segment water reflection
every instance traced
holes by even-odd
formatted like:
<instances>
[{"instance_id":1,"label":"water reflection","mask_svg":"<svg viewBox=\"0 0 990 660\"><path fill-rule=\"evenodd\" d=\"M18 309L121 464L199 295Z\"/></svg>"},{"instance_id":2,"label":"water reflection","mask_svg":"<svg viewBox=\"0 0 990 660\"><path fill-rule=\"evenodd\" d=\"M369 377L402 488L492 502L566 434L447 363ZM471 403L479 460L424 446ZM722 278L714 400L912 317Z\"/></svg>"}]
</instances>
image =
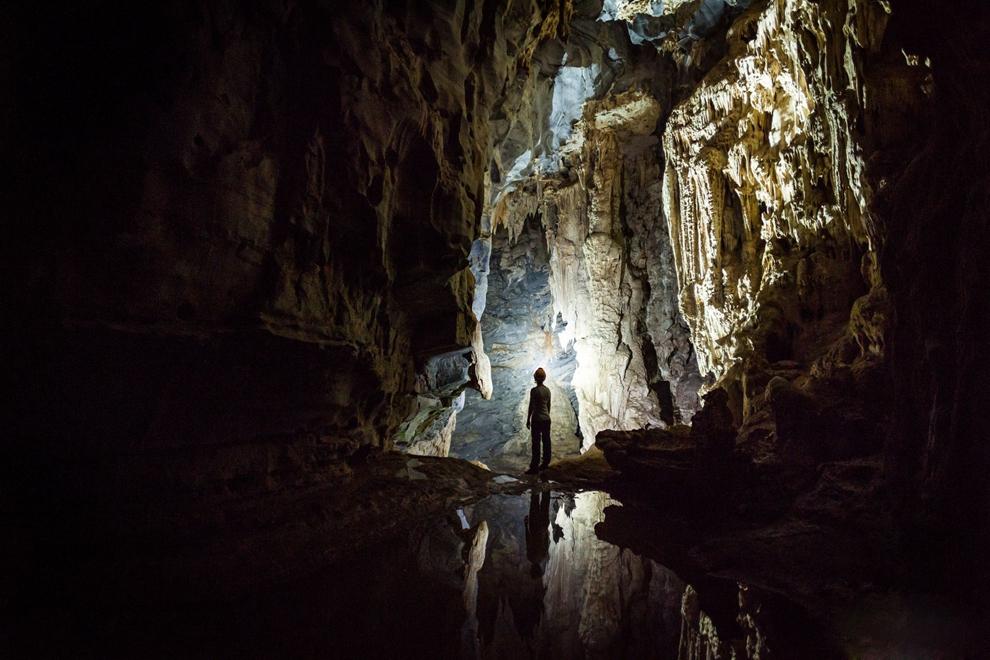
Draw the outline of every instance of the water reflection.
<instances>
[{"instance_id":1,"label":"water reflection","mask_svg":"<svg viewBox=\"0 0 990 660\"><path fill-rule=\"evenodd\" d=\"M469 520L486 522L487 550L484 565L478 573L478 585L474 609L477 619L477 637L463 647L463 655L477 657L556 657L583 658L612 657L663 658L676 657L680 625L680 605L685 584L665 567L598 539L593 527L603 520L605 507L614 503L605 492L585 492L574 495L534 489L524 496L494 496L464 511Z\"/></svg>"},{"instance_id":2,"label":"water reflection","mask_svg":"<svg viewBox=\"0 0 990 660\"><path fill-rule=\"evenodd\" d=\"M835 653L807 653L810 627L804 619L786 616L794 608L728 580L695 574L697 591L664 566L600 539L595 528L618 503L601 491L571 493L550 491L545 485L517 495L493 495L470 506L419 520L388 519L394 527L354 531L364 541L342 560L305 579L274 584L227 599L212 601L149 602L145 607L120 608L100 602L86 623L93 622L92 648L76 645L72 657L209 658L223 657L416 658L677 658L683 660L736 657L767 658L769 647L780 657L834 657ZM320 554L317 546L300 555L300 561Z\"/></svg>"},{"instance_id":3,"label":"water reflection","mask_svg":"<svg viewBox=\"0 0 990 660\"><path fill-rule=\"evenodd\" d=\"M549 531L549 508L552 497L551 492L532 489L530 493L530 503L529 514L525 521L527 557L531 564L531 577L538 578L543 575L544 565L548 555L550 538Z\"/></svg>"},{"instance_id":4,"label":"water reflection","mask_svg":"<svg viewBox=\"0 0 990 660\"><path fill-rule=\"evenodd\" d=\"M278 637L280 653L289 639L308 656L414 658L675 658L685 660L716 658L768 658L772 647L777 657L835 657L813 628L789 606L734 581L702 576L697 590L661 564L599 538L595 530L604 521L606 508L622 505L601 490L576 493L551 491L544 485L518 495L494 495L439 518L420 523L290 594L280 609L276 603L258 611L257 619L289 617L291 633ZM314 602L299 599L315 589L322 595ZM782 653L784 649L801 649L801 653Z\"/></svg>"},{"instance_id":5,"label":"water reflection","mask_svg":"<svg viewBox=\"0 0 990 660\"><path fill-rule=\"evenodd\" d=\"M766 653L748 653L763 634L751 626L739 630L735 592L723 599L729 607L728 626L717 625L704 613L693 589L662 565L599 539L594 527L604 520L606 507L619 504L604 492L564 493L537 487L520 495L495 495L437 518L403 525L327 570L304 581L274 587L233 603L183 604L179 610L128 624L127 630L143 631L130 641L131 657L148 657L149 644L162 657L472 658L675 658L689 660L716 657L766 657Z\"/></svg>"}]
</instances>

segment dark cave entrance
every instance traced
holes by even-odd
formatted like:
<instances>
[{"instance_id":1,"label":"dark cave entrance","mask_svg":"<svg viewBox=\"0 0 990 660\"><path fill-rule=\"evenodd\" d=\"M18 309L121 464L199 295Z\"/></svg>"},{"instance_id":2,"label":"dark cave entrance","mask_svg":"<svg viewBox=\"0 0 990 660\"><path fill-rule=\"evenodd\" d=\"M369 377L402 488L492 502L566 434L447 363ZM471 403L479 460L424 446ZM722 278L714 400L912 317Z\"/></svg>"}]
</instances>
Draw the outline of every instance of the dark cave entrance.
<instances>
[{"instance_id":1,"label":"dark cave entrance","mask_svg":"<svg viewBox=\"0 0 990 660\"><path fill-rule=\"evenodd\" d=\"M513 238L505 227L493 234L488 278L487 301L481 320L485 351L491 361L494 395L487 401L475 390L467 390L463 409L458 413L456 427L451 438L450 456L478 461L497 471L520 471L528 465L530 458L530 435L525 425L529 391L534 385L532 374L540 366L548 372L547 385L552 391L552 460L579 454L582 440L578 422L577 399L572 380L577 364L573 345L562 343L562 332L566 326L560 315L555 315L551 293L549 257L541 217L531 214L526 219L519 234Z\"/></svg>"}]
</instances>

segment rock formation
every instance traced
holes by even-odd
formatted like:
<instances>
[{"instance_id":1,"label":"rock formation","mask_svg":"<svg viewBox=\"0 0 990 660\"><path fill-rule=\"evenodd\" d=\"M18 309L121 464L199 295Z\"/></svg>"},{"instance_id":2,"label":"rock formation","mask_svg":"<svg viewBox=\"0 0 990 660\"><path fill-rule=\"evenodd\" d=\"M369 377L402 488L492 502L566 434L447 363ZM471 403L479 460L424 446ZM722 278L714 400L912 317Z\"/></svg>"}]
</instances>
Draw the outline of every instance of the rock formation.
<instances>
[{"instance_id":1,"label":"rock formation","mask_svg":"<svg viewBox=\"0 0 990 660\"><path fill-rule=\"evenodd\" d=\"M664 132L666 163L664 197L681 289L680 302L697 347L701 371L724 383L746 382L745 396L762 388L746 379L759 379L767 363L795 360L804 364L819 356L838 329L847 323L852 303L875 283L877 234L871 218L862 144L852 129L865 106L866 85L861 72L864 54L878 49L890 8L879 2L850 3L845 9L802 2L756 4L733 24L726 36L728 53L672 112ZM865 319L871 324L885 322L881 310ZM882 327L864 332L881 337ZM872 296L881 305L882 288Z\"/></svg>"},{"instance_id":2,"label":"rock formation","mask_svg":"<svg viewBox=\"0 0 990 660\"><path fill-rule=\"evenodd\" d=\"M568 49L555 76L549 116L538 135L517 158L508 178L493 191L490 215L494 227L505 226L516 236L525 217L537 215L544 226L550 253L550 278L554 312L567 327L560 335L564 344L573 346L577 361L574 384L585 447L590 446L598 431L607 428L630 429L688 419L697 406L699 379L687 328L677 310L674 266L661 207L660 165L656 130L661 114L662 81L670 73L650 50L634 54L620 39L621 51L605 49L600 41L568 43L568 47L585 48L584 67L570 66ZM614 28L604 35L614 39Z\"/></svg>"},{"instance_id":3,"label":"rock formation","mask_svg":"<svg viewBox=\"0 0 990 660\"><path fill-rule=\"evenodd\" d=\"M676 282L659 203L660 189L655 137L651 139L660 111L657 101L643 91L632 90L612 98L586 104L585 114L569 147L579 151L571 168L577 176L544 192L544 210L551 247L551 267L555 308L572 329L578 366L575 377L581 423L589 443L599 430L641 428L687 418L696 408L697 376L692 347L674 301Z\"/></svg>"},{"instance_id":4,"label":"rock formation","mask_svg":"<svg viewBox=\"0 0 990 660\"><path fill-rule=\"evenodd\" d=\"M343 9L311 3L287 6L229 7L205 1L182 8L149 8L132 27L108 7L89 13L72 10L48 20L27 8L16 17L28 35L32 24L44 26L36 47L19 34L15 41L52 75L41 82L26 69L13 82L24 109L12 115L11 155L23 162L21 191L28 246L9 265L26 287L18 294L18 339L40 347L14 366L21 379L38 383L39 398L26 400L17 431L27 446L52 437L52 455L94 461L78 490L127 491L135 474L164 479L162 487L207 494L264 490L324 479L360 446L390 447L400 426L420 426L425 409L450 405L467 381L488 396L492 386L473 304L474 281L468 256L480 226L494 112L509 84L528 69L533 48L555 32L561 10L520 5L509 15L502 9L409 4L408 12L373 4ZM48 396L61 400L60 414L44 414ZM41 44L64 44L59 53L40 52Z\"/></svg>"}]
</instances>

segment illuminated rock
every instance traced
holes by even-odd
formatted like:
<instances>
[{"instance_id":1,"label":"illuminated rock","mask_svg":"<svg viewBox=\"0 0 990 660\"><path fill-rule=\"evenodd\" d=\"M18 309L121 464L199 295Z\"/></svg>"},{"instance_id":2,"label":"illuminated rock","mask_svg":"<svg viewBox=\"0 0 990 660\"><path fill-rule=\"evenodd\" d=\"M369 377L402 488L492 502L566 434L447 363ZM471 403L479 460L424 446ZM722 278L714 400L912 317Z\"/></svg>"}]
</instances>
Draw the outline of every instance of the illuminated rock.
<instances>
[{"instance_id":1,"label":"illuminated rock","mask_svg":"<svg viewBox=\"0 0 990 660\"><path fill-rule=\"evenodd\" d=\"M409 454L427 456L448 456L453 432L456 428L457 408L444 404L441 400L430 397L418 397L416 413L401 425L393 438L394 447Z\"/></svg>"},{"instance_id":2,"label":"illuminated rock","mask_svg":"<svg viewBox=\"0 0 990 660\"><path fill-rule=\"evenodd\" d=\"M746 373L780 360L811 361L824 351L830 329L841 328L848 320L850 305L870 286L860 273L860 256L877 247L877 234L869 211L870 187L865 177L861 143L851 127L865 102L866 91L860 69L861 54L877 47L887 18L883 2L854 2L844 11L801 0L771 3L738 19L727 34L728 56L672 111L662 138L665 152L664 199L679 280L681 309L691 329L702 373L710 373L715 381L737 381Z\"/></svg>"},{"instance_id":3,"label":"illuminated rock","mask_svg":"<svg viewBox=\"0 0 990 660\"><path fill-rule=\"evenodd\" d=\"M552 543L545 575L544 618L541 622L539 632L543 639L542 648L554 657L652 657L673 642L675 626L670 616L670 606L684 588L683 582L668 569L598 538L594 531L595 525L604 519L604 507L617 504L602 492L587 492L574 495L573 507L560 507L554 520L559 539ZM640 629L639 634L626 635L631 618Z\"/></svg>"},{"instance_id":4,"label":"illuminated rock","mask_svg":"<svg viewBox=\"0 0 990 660\"><path fill-rule=\"evenodd\" d=\"M576 172L576 180L564 180L542 190L541 206L551 250L551 282L555 309L568 324L567 336L573 338L578 364L574 380L585 447L589 447L598 431L605 429L629 429L663 425L689 416L697 408L696 392L700 385L687 332L675 305L676 282L660 202L660 167L655 154L656 138L652 136L661 108L649 94L633 91L597 102L589 102L570 142L563 148Z\"/></svg>"},{"instance_id":5,"label":"illuminated rock","mask_svg":"<svg viewBox=\"0 0 990 660\"><path fill-rule=\"evenodd\" d=\"M453 455L483 461L497 469L523 471L530 462L530 431L525 428L529 390L534 386L533 373L540 366L547 372L547 385L552 391L551 417L552 456L556 458L577 452L577 403L571 383L574 367L574 354L561 345L562 330L555 322L549 282L549 264L543 229L536 218L525 220L518 228L500 227L494 237L489 266L486 310L481 323L486 349L489 354L494 393L490 400L483 400L474 392L466 392L466 407L459 415L457 429L453 436ZM510 195L504 198L510 205L515 196Z\"/></svg>"}]
</instances>

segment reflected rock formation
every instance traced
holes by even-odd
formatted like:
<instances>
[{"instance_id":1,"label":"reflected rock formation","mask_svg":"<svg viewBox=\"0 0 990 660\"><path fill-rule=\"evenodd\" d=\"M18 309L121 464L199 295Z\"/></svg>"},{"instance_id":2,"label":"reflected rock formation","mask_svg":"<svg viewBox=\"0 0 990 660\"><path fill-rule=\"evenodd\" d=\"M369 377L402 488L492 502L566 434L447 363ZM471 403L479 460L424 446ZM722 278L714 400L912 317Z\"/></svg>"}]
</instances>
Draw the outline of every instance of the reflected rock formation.
<instances>
[{"instance_id":1,"label":"reflected rock formation","mask_svg":"<svg viewBox=\"0 0 990 660\"><path fill-rule=\"evenodd\" d=\"M545 617L540 626L541 650L554 657L640 657L668 657L677 635L677 607L685 585L673 572L654 562L601 540L595 534L595 525L603 520L605 507L616 503L605 492L578 493L567 506L558 509L555 521L563 533L562 538L552 545L544 583L546 588L544 599Z\"/></svg>"},{"instance_id":2,"label":"reflected rock formation","mask_svg":"<svg viewBox=\"0 0 990 660\"><path fill-rule=\"evenodd\" d=\"M691 585L666 566L600 538L595 530L609 511L625 508L605 491L570 493L536 487L521 495L495 494L440 520L433 519L388 545L380 555L366 557L361 573L379 575L377 590L400 602L432 602L424 611L388 614L376 613L366 592L335 593L333 608L356 613L367 628L379 630L384 641L375 641L405 657L418 651L408 644L423 639L437 640L436 657L494 658L615 658L699 660L726 658L769 659L776 648L810 652L802 657L821 657L806 642L819 634L814 623L794 616L794 605L730 580L704 578L702 584ZM459 649L450 646L449 632L460 627ZM360 648L368 639L356 639L351 647L346 633L340 642L347 648ZM432 584L444 588L428 597L421 590ZM449 597L459 584L460 598ZM413 565L413 571L393 569Z\"/></svg>"},{"instance_id":3,"label":"reflected rock formation","mask_svg":"<svg viewBox=\"0 0 990 660\"><path fill-rule=\"evenodd\" d=\"M587 492L574 495L533 490L528 497L497 496L471 507L470 516L486 518L490 531L488 557L479 574L476 610L479 622L478 657L645 658L670 658L676 653L680 629L680 607L685 585L674 573L656 563L597 538L594 525L603 520L605 507L617 503L603 492Z\"/></svg>"}]
</instances>

